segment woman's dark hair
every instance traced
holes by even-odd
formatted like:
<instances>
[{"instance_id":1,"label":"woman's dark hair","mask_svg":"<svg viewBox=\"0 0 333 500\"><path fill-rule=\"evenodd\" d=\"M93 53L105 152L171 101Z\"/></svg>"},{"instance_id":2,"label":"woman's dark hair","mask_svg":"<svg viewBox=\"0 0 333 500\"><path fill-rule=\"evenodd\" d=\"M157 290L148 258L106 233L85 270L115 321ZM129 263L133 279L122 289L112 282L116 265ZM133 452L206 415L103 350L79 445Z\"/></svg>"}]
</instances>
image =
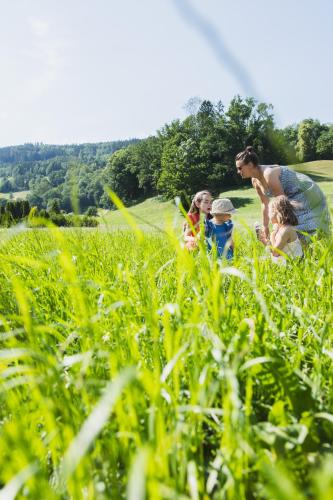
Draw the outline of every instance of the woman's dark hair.
<instances>
[{"instance_id":1,"label":"woman's dark hair","mask_svg":"<svg viewBox=\"0 0 333 500\"><path fill-rule=\"evenodd\" d=\"M275 213L277 220L279 224L285 225L298 226L298 219L296 215L293 207L291 203L287 197L283 195L273 198L270 202L270 206Z\"/></svg>"},{"instance_id":2,"label":"woman's dark hair","mask_svg":"<svg viewBox=\"0 0 333 500\"><path fill-rule=\"evenodd\" d=\"M242 151L236 155L235 160L236 161L240 161L245 165L251 162L254 166L258 167L259 165L259 159L252 146L247 146L244 151Z\"/></svg>"}]
</instances>

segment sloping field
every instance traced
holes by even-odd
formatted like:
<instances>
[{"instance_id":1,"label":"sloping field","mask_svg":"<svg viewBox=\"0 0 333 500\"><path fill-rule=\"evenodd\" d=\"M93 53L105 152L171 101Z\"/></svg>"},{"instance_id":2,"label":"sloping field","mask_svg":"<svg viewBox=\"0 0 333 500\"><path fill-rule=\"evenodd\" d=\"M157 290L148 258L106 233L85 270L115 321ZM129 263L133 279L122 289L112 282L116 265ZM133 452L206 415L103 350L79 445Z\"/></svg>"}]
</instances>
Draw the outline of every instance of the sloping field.
<instances>
[{"instance_id":1,"label":"sloping field","mask_svg":"<svg viewBox=\"0 0 333 500\"><path fill-rule=\"evenodd\" d=\"M167 224L176 227L180 227L184 219L183 218L177 209L173 201L160 201L157 196L153 198L150 198L139 204L128 208L129 213L131 214L139 226L145 229L154 229L154 226L161 228ZM102 223L111 228L115 227L119 228L126 227L127 223L120 211L101 210L100 213Z\"/></svg>"},{"instance_id":2,"label":"sloping field","mask_svg":"<svg viewBox=\"0 0 333 500\"><path fill-rule=\"evenodd\" d=\"M323 160L319 161L314 161L291 166L297 171L302 172L309 175L317 181L320 182L330 181L333 180L333 160Z\"/></svg>"},{"instance_id":3,"label":"sloping field","mask_svg":"<svg viewBox=\"0 0 333 500\"><path fill-rule=\"evenodd\" d=\"M12 192L13 198L14 199L26 199L27 196L29 192L28 190L24 191ZM10 193L0 193L0 199L5 198L5 199L9 199L10 197Z\"/></svg>"}]
</instances>

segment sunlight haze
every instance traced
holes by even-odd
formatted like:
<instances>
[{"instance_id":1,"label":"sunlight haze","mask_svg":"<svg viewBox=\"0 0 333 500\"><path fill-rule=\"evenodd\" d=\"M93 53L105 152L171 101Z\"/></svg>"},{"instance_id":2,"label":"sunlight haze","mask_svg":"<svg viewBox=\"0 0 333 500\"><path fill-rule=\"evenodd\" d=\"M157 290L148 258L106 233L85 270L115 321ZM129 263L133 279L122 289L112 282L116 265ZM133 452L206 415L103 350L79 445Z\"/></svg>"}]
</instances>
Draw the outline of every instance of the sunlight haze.
<instances>
[{"instance_id":1,"label":"sunlight haze","mask_svg":"<svg viewBox=\"0 0 333 500\"><path fill-rule=\"evenodd\" d=\"M1 0L0 41L0 123L1 131L0 146L37 142L61 144L104 141L147 136L172 120L185 117L184 104L193 96L227 104L235 94L246 95L247 88L257 98L273 105L278 125L285 126L309 117L325 122L332 122L332 102L331 27L333 7L329 0L291 2L286 0L275 3L256 0L250 3L243 0L232 2L213 0L160 0L86 1L14 0L10 2ZM189 9L196 14L189 18Z\"/></svg>"}]
</instances>

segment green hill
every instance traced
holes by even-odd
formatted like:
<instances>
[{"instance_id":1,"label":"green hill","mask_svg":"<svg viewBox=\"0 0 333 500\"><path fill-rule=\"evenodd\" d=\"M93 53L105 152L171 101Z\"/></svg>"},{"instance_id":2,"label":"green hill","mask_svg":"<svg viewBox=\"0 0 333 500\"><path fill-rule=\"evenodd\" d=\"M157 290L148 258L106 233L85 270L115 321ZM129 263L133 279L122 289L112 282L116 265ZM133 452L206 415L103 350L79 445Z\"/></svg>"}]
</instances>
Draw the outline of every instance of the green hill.
<instances>
[{"instance_id":1,"label":"green hill","mask_svg":"<svg viewBox=\"0 0 333 500\"><path fill-rule=\"evenodd\" d=\"M49 145L40 143L0 148L0 198L8 198L11 192L15 198L22 197L22 192L28 193L30 203L40 208L45 207L54 200L58 201L62 209L72 211L71 201L72 183L75 182L79 189L78 193L82 211L91 206L96 206L98 201L102 207L101 199L104 193L103 186L103 172L111 155L118 150L129 146L138 143L139 139L129 139L129 140L67 145Z\"/></svg>"},{"instance_id":2,"label":"green hill","mask_svg":"<svg viewBox=\"0 0 333 500\"><path fill-rule=\"evenodd\" d=\"M295 170L303 173L308 175L317 182L325 194L327 198L330 209L333 210L333 160L323 160L319 161L314 161L293 166Z\"/></svg>"},{"instance_id":3,"label":"green hill","mask_svg":"<svg viewBox=\"0 0 333 500\"><path fill-rule=\"evenodd\" d=\"M297 171L302 172L310 176L319 182L322 182L326 180L333 180L333 160L321 160L319 161L313 161L299 164L291 166Z\"/></svg>"},{"instance_id":4,"label":"green hill","mask_svg":"<svg viewBox=\"0 0 333 500\"><path fill-rule=\"evenodd\" d=\"M145 200L144 202L129 208L128 210L137 222L139 226L145 229L149 229L149 225L157 226L162 229L166 224L181 228L183 218L172 201L162 202L156 197ZM261 209L260 202L253 188L251 187L244 187L236 189L228 190L221 192L221 196L230 198L238 210L235 221L252 225L254 221L261 219ZM321 160L291 166L294 170L307 174L317 182L327 197L330 208L333 210L333 160ZM127 226L126 221L123 216L119 211L100 211L104 223L109 227L116 228Z\"/></svg>"},{"instance_id":5,"label":"green hill","mask_svg":"<svg viewBox=\"0 0 333 500\"><path fill-rule=\"evenodd\" d=\"M133 217L139 226L146 230L150 228L155 229L153 227L162 228L168 225L175 227L180 227L184 219L176 207L173 201L160 201L158 197L154 197L148 199L143 202L129 208L128 211ZM100 215L104 224L111 228L119 228L126 227L127 223L122 213L119 211L100 210Z\"/></svg>"}]
</instances>

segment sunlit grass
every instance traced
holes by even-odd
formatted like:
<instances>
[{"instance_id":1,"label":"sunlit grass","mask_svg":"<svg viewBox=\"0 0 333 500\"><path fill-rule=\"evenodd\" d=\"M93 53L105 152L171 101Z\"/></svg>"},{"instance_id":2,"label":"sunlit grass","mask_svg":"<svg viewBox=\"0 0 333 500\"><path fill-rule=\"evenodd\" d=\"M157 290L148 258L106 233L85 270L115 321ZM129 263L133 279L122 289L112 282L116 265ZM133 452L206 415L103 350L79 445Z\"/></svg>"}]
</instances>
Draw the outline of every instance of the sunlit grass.
<instances>
[{"instance_id":1,"label":"sunlit grass","mask_svg":"<svg viewBox=\"0 0 333 500\"><path fill-rule=\"evenodd\" d=\"M332 321L333 258L331 241L316 241L302 261L282 267L273 264L249 230L235 233L236 251L233 266L222 265L207 256L205 249L192 255L182 248L177 234L171 230L135 234L131 231L66 230L48 229L1 234L0 307L0 392L0 477L3 499L11 491L30 498L219 498L326 498L333 486L329 473L333 434Z\"/></svg>"}]
</instances>

